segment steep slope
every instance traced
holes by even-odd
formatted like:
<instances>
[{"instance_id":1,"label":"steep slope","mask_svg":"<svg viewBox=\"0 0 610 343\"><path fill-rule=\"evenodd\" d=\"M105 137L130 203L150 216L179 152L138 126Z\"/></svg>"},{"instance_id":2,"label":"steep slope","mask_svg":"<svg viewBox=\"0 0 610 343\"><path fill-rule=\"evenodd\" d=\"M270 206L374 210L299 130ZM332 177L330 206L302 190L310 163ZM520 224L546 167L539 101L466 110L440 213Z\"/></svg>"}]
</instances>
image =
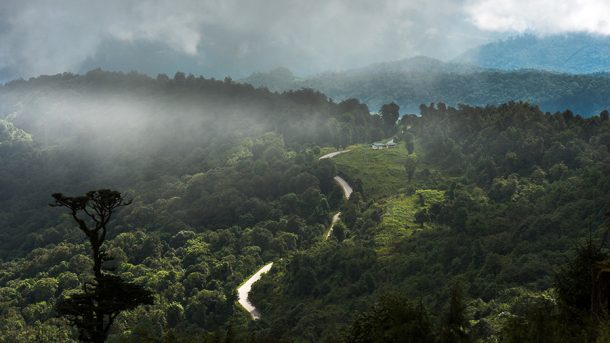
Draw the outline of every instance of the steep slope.
<instances>
[{"instance_id":1,"label":"steep slope","mask_svg":"<svg viewBox=\"0 0 610 343\"><path fill-rule=\"evenodd\" d=\"M278 266L253 287L253 299L264 311L268 327L264 329L273 338L318 342L342 341L339 334L359 325L350 323L365 309L377 303L384 293L393 291L425 305L434 321L442 322L449 297L448 287L456 282L462 283L468 304L466 313L474 334L483 342L501 341L517 330L507 325L506 317L523 320L532 306L543 301L545 312L536 313L538 320L550 323L556 307L555 270L567 261L576 245L591 237L598 240L606 234L603 214L610 202L608 178L598 177L608 172L610 159L607 151L609 123L607 117L580 118L569 114L548 116L529 104L513 103L497 107L475 108L424 107L421 116L402 119L402 128L415 144L410 154L403 141L396 149L374 150L364 145L350 146L351 152L335 157L338 172L348 176L356 190L342 210L341 218L347 229L344 241L331 240L296 254ZM552 329L563 334L580 331L583 324L568 322ZM415 167L411 178L405 170L409 159ZM580 340L565 335L566 339L549 339L553 342Z\"/></svg>"}]
</instances>

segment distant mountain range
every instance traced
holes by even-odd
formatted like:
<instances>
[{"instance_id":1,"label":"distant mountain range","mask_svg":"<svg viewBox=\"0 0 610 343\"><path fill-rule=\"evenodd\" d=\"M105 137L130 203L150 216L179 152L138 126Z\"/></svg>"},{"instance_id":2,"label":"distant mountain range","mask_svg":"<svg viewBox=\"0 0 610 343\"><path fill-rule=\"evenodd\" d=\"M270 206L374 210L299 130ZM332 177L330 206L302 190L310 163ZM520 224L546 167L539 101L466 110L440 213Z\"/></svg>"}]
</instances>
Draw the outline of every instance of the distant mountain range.
<instances>
[{"instance_id":1,"label":"distant mountain range","mask_svg":"<svg viewBox=\"0 0 610 343\"><path fill-rule=\"evenodd\" d=\"M610 38L583 34L569 34L558 36L539 37L524 35L484 45L466 52L450 62L444 62L431 58L420 56L397 61L373 64L362 68L333 72L324 72L313 76L297 77L287 68L278 68L265 73L255 73L240 81L275 91L304 88L314 88L337 100L356 98L368 104L372 111L378 110L382 104L394 101L401 106L402 112L417 113L420 103L443 102L450 105L465 104L477 105L496 104L512 100L528 101L539 105L543 110L553 112L569 109L584 115L596 114L610 106ZM170 77L178 70L189 73L220 77L214 74L199 57L176 52L166 46L154 43L138 41L129 43L112 41L104 41L96 54L86 59L78 69L82 72L100 67L106 70L139 71L153 76L159 73L167 73ZM0 80L9 81L14 71L0 68Z\"/></svg>"},{"instance_id":2,"label":"distant mountain range","mask_svg":"<svg viewBox=\"0 0 610 343\"><path fill-rule=\"evenodd\" d=\"M393 101L401 105L401 112L418 113L419 105L434 102L443 102L449 105L467 104L476 105L498 104L510 101L527 101L539 105L542 110L553 112L569 109L577 113L587 116L596 114L610 106L610 79L607 74L591 75L575 75L533 70L506 71L483 68L467 64L453 63L446 63L427 57L415 57L393 62L376 64L363 68L339 72L328 72L305 78L297 77L285 68L274 69L268 73L256 73L240 81L259 87L265 87L275 91L283 91L292 89L311 88L319 90L337 101L355 97L366 103L372 111L378 110L382 104Z\"/></svg>"},{"instance_id":3,"label":"distant mountain range","mask_svg":"<svg viewBox=\"0 0 610 343\"><path fill-rule=\"evenodd\" d=\"M577 74L586 74L610 71L610 36L600 36L580 33L574 34L556 35L541 37L530 35L523 35L483 45L466 52L452 62L476 65L481 67L506 70L527 69L534 69Z\"/></svg>"},{"instance_id":4,"label":"distant mountain range","mask_svg":"<svg viewBox=\"0 0 610 343\"><path fill-rule=\"evenodd\" d=\"M271 90L276 91L281 91L306 87L317 88L320 82L324 82L336 77L343 78L365 78L370 76L386 74L425 73L429 75L452 74L457 74L464 75L482 71L485 69L473 65L454 63L445 63L439 60L423 56L419 56L392 62L376 63L362 68L339 72L326 72L313 76L304 78L295 76L289 69L282 67L277 68L265 73L255 73L240 81L260 87L266 87Z\"/></svg>"},{"instance_id":5,"label":"distant mountain range","mask_svg":"<svg viewBox=\"0 0 610 343\"><path fill-rule=\"evenodd\" d=\"M475 71L479 68L507 70L530 69L579 74L610 72L610 37L581 34L568 34L543 37L523 35L486 44L467 51L449 63L444 64L439 61L422 57L418 57L400 61L374 64L358 70L365 72L373 70L388 72L402 72L422 70L433 70L439 72L464 72ZM106 40L101 43L95 54L82 62L79 71L83 72L98 68L128 72L134 70L153 75L164 73L171 75L178 70L188 73L201 74L208 76L225 77L217 70L210 69L211 65L223 64L219 60L231 58L230 51L220 55L206 55L205 59L201 54L190 55L176 51L163 44L146 41L137 41L129 42ZM238 76L240 70L235 61L227 64L222 72ZM10 70L0 70L0 77L11 72Z\"/></svg>"}]
</instances>

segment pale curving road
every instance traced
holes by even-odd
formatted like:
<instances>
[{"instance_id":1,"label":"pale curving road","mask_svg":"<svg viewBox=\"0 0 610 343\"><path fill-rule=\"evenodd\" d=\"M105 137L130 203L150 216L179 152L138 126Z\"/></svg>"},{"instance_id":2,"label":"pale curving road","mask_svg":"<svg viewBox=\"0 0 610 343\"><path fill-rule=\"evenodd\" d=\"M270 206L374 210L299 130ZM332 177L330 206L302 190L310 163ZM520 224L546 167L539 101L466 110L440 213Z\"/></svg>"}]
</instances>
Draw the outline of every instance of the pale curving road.
<instances>
[{"instance_id":1,"label":"pale curving road","mask_svg":"<svg viewBox=\"0 0 610 343\"><path fill-rule=\"evenodd\" d=\"M334 179L341 187L343 191L345 199L349 199L353 191L352 187L342 178L339 176L335 176Z\"/></svg>"},{"instance_id":2,"label":"pale curving road","mask_svg":"<svg viewBox=\"0 0 610 343\"><path fill-rule=\"evenodd\" d=\"M330 228L329 229L325 235L325 240L327 240L329 239L335 225L340 219L341 212L339 212L335 214L332 219Z\"/></svg>"},{"instance_id":3,"label":"pale curving road","mask_svg":"<svg viewBox=\"0 0 610 343\"><path fill-rule=\"evenodd\" d=\"M346 149L348 150L343 150L330 153L327 154L320 157L319 160L328 158L332 158L340 154L345 153L350 151L352 150Z\"/></svg>"},{"instance_id":4,"label":"pale curving road","mask_svg":"<svg viewBox=\"0 0 610 343\"><path fill-rule=\"evenodd\" d=\"M263 274L267 273L271 268L274 262L270 262L261 268L244 283L237 289L238 293L238 302L251 316L254 321L260 318L260 313L255 307L248 299L251 288L253 284L261 278Z\"/></svg>"},{"instance_id":5,"label":"pale curving road","mask_svg":"<svg viewBox=\"0 0 610 343\"><path fill-rule=\"evenodd\" d=\"M261 278L263 274L268 273L274 262L270 262L262 267L253 275L249 278L237 289L238 295L238 303L249 313L253 320L260 319L261 314L249 300L249 295L252 285ZM334 179L341 187L345 198L349 199L353 191L352 187L342 178L339 176L335 176ZM332 232L334 226L340 219L341 212L338 212L333 216L330 227L323 239L328 240ZM351 151L349 150L343 150L341 151L333 152L320 157L319 159L331 158L343 153Z\"/></svg>"}]
</instances>

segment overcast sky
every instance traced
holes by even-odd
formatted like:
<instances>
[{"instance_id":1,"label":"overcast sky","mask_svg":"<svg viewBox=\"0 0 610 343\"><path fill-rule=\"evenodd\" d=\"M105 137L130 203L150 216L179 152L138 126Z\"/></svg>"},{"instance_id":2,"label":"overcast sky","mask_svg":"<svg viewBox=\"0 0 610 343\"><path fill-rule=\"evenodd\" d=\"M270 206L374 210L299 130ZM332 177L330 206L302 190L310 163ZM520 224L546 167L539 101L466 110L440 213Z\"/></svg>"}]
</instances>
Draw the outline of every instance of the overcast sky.
<instances>
[{"instance_id":1,"label":"overcast sky","mask_svg":"<svg viewBox=\"0 0 610 343\"><path fill-rule=\"evenodd\" d=\"M119 0L88 1L83 0L0 0L0 80L69 71L78 72L98 66L125 70L138 69L149 73L162 72L170 73L178 69L206 76L221 77L228 74L238 79L255 71L265 71L282 65L302 75L328 70L350 69L376 62L396 60L416 55L425 55L447 60L470 48L492 40L520 33L543 35L571 32L586 32L610 36L610 25L607 16L610 11L610 1L604 0L289 0L162 0L139 1Z\"/></svg>"}]
</instances>

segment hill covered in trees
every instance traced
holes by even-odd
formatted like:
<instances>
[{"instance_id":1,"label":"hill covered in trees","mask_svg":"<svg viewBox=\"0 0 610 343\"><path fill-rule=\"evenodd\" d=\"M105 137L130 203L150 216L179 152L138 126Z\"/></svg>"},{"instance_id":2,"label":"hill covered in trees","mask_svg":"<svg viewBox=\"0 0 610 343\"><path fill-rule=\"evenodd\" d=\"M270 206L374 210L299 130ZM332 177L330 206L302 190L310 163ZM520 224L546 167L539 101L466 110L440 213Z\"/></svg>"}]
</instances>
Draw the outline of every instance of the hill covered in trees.
<instances>
[{"instance_id":1,"label":"hill covered in trees","mask_svg":"<svg viewBox=\"0 0 610 343\"><path fill-rule=\"evenodd\" d=\"M604 334L586 327L591 306L590 279L591 259L604 259L604 254L594 255L597 250L577 250L590 236L597 245L607 232L604 213L608 210L610 185L606 176L610 171L607 138L609 126L607 114L585 120L570 113L547 115L534 106L523 103L511 103L495 107L471 107L421 106L421 117L402 117L403 146L395 150L378 150L357 146L336 158L338 171L351 176L353 183L362 182L363 193L355 193L344 206L345 239L299 252L290 260L276 266L270 277L255 284L255 298L267 314L272 336L303 337L308 341L339 340L337 332L347 331L355 341L365 342L380 333L368 335L364 333L382 329L388 335L424 337L423 342L435 341L434 335L444 343L443 330L454 330L454 334L469 336L465 341L502 339L511 342L534 342L542 336L550 342L577 341L588 335ZM579 266L564 274L561 270L578 252L582 254ZM387 310L402 319L402 323L388 324L394 317L384 317ZM580 286L585 290L580 303L573 303ZM463 298L459 306L452 300L457 291ZM383 299L388 292L402 294L397 298ZM404 165L403 174L395 173L393 166ZM454 317L467 318L461 324L451 323ZM584 281L574 281L575 275L584 275ZM452 304L463 309L456 313ZM462 329L448 329L455 324Z\"/></svg>"},{"instance_id":2,"label":"hill covered in trees","mask_svg":"<svg viewBox=\"0 0 610 343\"><path fill-rule=\"evenodd\" d=\"M291 89L310 88L318 90L337 100L355 98L367 104L374 111L384 103L395 102L407 113L417 113L420 104L427 104L441 102L454 106L465 104L474 106L497 105L510 101L525 101L537 104L544 111L554 112L569 109L584 116L595 115L609 106L610 80L606 75L571 75L545 71L531 70L506 71L482 68L466 64L446 63L426 57L417 57L400 61L372 65L364 68L339 72L330 72L299 79L284 69L277 69L267 73L254 74L241 81L257 86L281 91Z\"/></svg>"},{"instance_id":3,"label":"hill covered in trees","mask_svg":"<svg viewBox=\"0 0 610 343\"><path fill-rule=\"evenodd\" d=\"M448 106L442 103L418 107L421 115L398 117L399 107L388 103L375 116L359 100L331 101L323 94L309 89L276 93L227 80L219 81L178 73L172 78L94 71L84 75L65 74L12 82L0 88L0 161L0 342L74 341L78 333L55 313L57 304L82 290L82 284L93 277L89 243L77 229L71 216L47 207L56 191L71 196L102 188L118 189L127 200L108 224L112 229L106 238L104 266L122 280L153 292L153 303L120 313L109 332L109 342L277 342L398 341L407 336L426 342L460 342L500 340L514 342L571 340L579 343L583 337L605 339L607 323L591 312L591 284L587 274L594 262L606 259L604 215L610 202L610 123L607 111L586 119L568 111L550 114L529 103L511 102L497 106ZM252 301L261 312L262 320L252 321L236 302L236 288L258 268L273 260L272 270L253 286ZM347 201L332 178L340 174L355 190ZM393 139L399 145L393 149L371 150L367 142ZM328 241L323 238L332 217L339 210L342 218ZM325 153L346 147L351 150L330 159L318 159Z\"/></svg>"},{"instance_id":4,"label":"hill covered in trees","mask_svg":"<svg viewBox=\"0 0 610 343\"><path fill-rule=\"evenodd\" d=\"M75 336L67 325L54 317L54 307L58 300L78 291L91 269L87 246L69 216L61 216L48 207L53 192L71 196L106 187L120 190L132 203L112 218L112 233L108 235L106 250L113 259L109 265L121 278L155 291L155 304L145 312L141 308L115 320L114 340L138 336L161 337L179 325L176 335L193 333L195 337L246 321L248 317L235 306L235 287L263 262L277 259L316 243L330 222L329 213L341 201L341 190L334 184L335 168L330 161L317 161L317 146L341 146L365 139L372 140L387 136L382 118L369 115L368 108L357 101L335 103L319 92L305 90L276 94L227 80L215 81L178 73L171 79L164 75L154 79L141 75L95 71L82 76L65 74L9 83L0 89L3 117L0 128L0 260L1 342L66 341Z\"/></svg>"},{"instance_id":5,"label":"hill covered in trees","mask_svg":"<svg viewBox=\"0 0 610 343\"><path fill-rule=\"evenodd\" d=\"M575 74L589 74L606 72L610 71L610 37L583 33L569 33L571 34L551 35L540 37L526 34L483 45L468 51L456 58L454 62L465 63L487 68L506 70L533 69Z\"/></svg>"}]
</instances>

